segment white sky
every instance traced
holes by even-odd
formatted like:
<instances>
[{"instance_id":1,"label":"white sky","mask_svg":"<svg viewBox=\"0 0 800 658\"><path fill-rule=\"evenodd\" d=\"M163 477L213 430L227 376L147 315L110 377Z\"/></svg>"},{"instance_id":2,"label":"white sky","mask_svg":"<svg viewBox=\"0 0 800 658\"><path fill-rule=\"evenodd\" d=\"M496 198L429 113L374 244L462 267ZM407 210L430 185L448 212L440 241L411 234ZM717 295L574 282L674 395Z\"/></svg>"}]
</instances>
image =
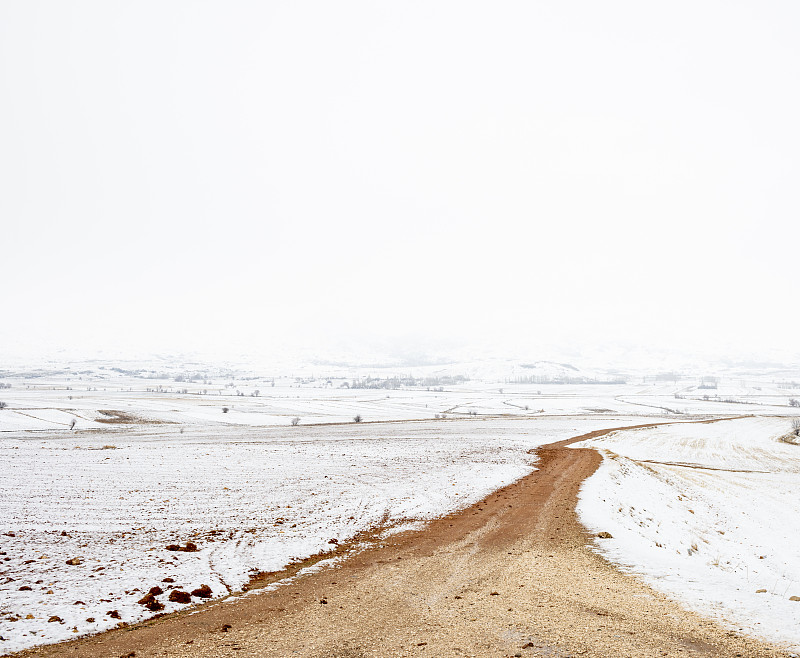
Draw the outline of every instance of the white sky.
<instances>
[{"instance_id":1,"label":"white sky","mask_svg":"<svg viewBox=\"0 0 800 658\"><path fill-rule=\"evenodd\" d=\"M0 5L0 358L64 347L73 350L272 351L299 344L322 352L345 341L351 349L474 346L535 356L546 344L587 351L617 343L724 354L799 353L797 300L800 190L800 6L795 2L672 1L345 2L144 2L4 0Z\"/></svg>"}]
</instances>

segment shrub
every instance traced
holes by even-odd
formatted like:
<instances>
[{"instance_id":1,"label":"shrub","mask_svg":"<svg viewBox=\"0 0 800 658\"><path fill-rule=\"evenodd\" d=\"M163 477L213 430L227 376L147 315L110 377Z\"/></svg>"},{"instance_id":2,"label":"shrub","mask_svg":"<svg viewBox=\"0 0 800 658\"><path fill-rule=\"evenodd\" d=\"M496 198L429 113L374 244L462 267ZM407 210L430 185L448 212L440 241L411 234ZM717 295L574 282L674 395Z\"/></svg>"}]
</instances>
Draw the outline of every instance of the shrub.
<instances>
[{"instance_id":1,"label":"shrub","mask_svg":"<svg viewBox=\"0 0 800 658\"><path fill-rule=\"evenodd\" d=\"M362 422L363 419L361 415L359 414L354 417L353 420L356 423L358 423Z\"/></svg>"}]
</instances>

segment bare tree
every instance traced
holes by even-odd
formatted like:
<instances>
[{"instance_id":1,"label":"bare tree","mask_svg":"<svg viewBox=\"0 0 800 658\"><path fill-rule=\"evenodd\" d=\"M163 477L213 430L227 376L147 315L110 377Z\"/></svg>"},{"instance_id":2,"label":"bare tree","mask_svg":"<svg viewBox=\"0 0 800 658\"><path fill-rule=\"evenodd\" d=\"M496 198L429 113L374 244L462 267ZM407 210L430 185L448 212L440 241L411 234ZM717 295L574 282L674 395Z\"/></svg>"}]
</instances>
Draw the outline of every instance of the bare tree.
<instances>
[{"instance_id":1,"label":"bare tree","mask_svg":"<svg viewBox=\"0 0 800 658\"><path fill-rule=\"evenodd\" d=\"M3 409L7 407L7 403L2 401L0 401L0 409Z\"/></svg>"},{"instance_id":2,"label":"bare tree","mask_svg":"<svg viewBox=\"0 0 800 658\"><path fill-rule=\"evenodd\" d=\"M75 428L77 420L73 418L74 419L71 419L69 428L72 430Z\"/></svg>"},{"instance_id":3,"label":"bare tree","mask_svg":"<svg viewBox=\"0 0 800 658\"><path fill-rule=\"evenodd\" d=\"M362 422L363 419L361 415L359 414L354 417L353 420L356 423L358 423Z\"/></svg>"},{"instance_id":4,"label":"bare tree","mask_svg":"<svg viewBox=\"0 0 800 658\"><path fill-rule=\"evenodd\" d=\"M293 419L292 417L291 424L293 426L297 426L299 423L301 419L298 417L294 417Z\"/></svg>"},{"instance_id":5,"label":"bare tree","mask_svg":"<svg viewBox=\"0 0 800 658\"><path fill-rule=\"evenodd\" d=\"M229 409L228 407L222 407L222 412L224 413L228 413Z\"/></svg>"},{"instance_id":6,"label":"bare tree","mask_svg":"<svg viewBox=\"0 0 800 658\"><path fill-rule=\"evenodd\" d=\"M794 407L800 407L800 400L796 399L797 398L793 398L789 400L789 406Z\"/></svg>"},{"instance_id":7,"label":"bare tree","mask_svg":"<svg viewBox=\"0 0 800 658\"><path fill-rule=\"evenodd\" d=\"M792 422L792 426L793 430L796 435L800 436L800 418L794 418Z\"/></svg>"}]
</instances>

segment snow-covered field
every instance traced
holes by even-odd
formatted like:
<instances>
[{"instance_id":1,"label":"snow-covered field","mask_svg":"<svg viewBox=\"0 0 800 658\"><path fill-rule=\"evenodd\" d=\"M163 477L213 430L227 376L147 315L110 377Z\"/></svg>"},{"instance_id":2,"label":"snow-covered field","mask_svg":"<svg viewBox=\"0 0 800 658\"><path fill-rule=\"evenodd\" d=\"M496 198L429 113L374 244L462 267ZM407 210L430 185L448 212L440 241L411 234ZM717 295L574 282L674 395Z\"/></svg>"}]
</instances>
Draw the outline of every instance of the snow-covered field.
<instances>
[{"instance_id":1,"label":"snow-covered field","mask_svg":"<svg viewBox=\"0 0 800 658\"><path fill-rule=\"evenodd\" d=\"M800 592L800 446L779 441L792 430L788 418L756 417L708 423L678 423L650 429L624 430L575 445L596 447L606 456L598 472L584 483L578 509L581 520L592 530L610 532L613 538L596 540L598 549L609 559L644 577L649 584L675 597L704 614L723 620L731 627L771 640L788 643L794 650L800 649L800 600L790 600Z\"/></svg>"},{"instance_id":2,"label":"snow-covered field","mask_svg":"<svg viewBox=\"0 0 800 658\"><path fill-rule=\"evenodd\" d=\"M190 591L206 583L217 597L240 589L254 572L278 570L291 561L333 548L331 538L341 542L368 528L430 518L471 503L532 470L530 448L608 425L636 424L640 418L595 418L587 417L490 418L286 427L185 427L183 432L170 425L114 427L70 433L20 433L0 439L0 560L0 633L4 652L104 629L154 614L136 602L154 585ZM196 543L198 552L167 551L166 545ZM183 606L168 602L166 595L159 597L169 611ZM75 557L81 564L66 564Z\"/></svg>"},{"instance_id":3,"label":"snow-covered field","mask_svg":"<svg viewBox=\"0 0 800 658\"><path fill-rule=\"evenodd\" d=\"M134 414L137 421L175 425L238 426L290 425L295 417L301 425L349 422L358 414L366 421L431 419L443 415L448 418L487 415L519 416L609 414L656 416L782 414L800 411L788 405L800 395L800 375L724 380L704 389L697 377L627 377L628 383L519 383L532 378L550 382L569 375L604 380L598 373L581 373L569 368L528 364L526 368L510 367L504 380L457 380L456 368L411 373L359 371L330 375L310 374L294 377L266 377L248 373L135 370L103 366L62 370L21 372L1 379L12 384L10 389L0 389L0 400L9 406L0 412L0 435L21 430L49 432L108 428L109 411ZM354 383L378 386L413 376L419 385L381 388L353 388Z\"/></svg>"},{"instance_id":4,"label":"snow-covered field","mask_svg":"<svg viewBox=\"0 0 800 658\"><path fill-rule=\"evenodd\" d=\"M414 523L466 506L532 470L531 448L597 429L663 421L694 421L726 415L799 413L789 402L800 394L797 383L764 379L720 383L716 389L700 388L700 379L652 376L625 383L594 383L600 376L582 374L580 383L554 383L555 378L575 375L576 368L547 363L512 367L513 378L476 380L456 377L452 369L393 373L393 377L417 378L415 385L387 384L388 374L356 373L270 377L228 372L194 373L131 370L102 365L78 369L4 373L0 387L0 495L0 650L6 652L95 632L154 614L136 602L152 587L161 586L165 613L184 605L166 600L171 588L189 592L207 583L216 598L239 590L255 572L279 570L291 562L332 548L365 530ZM754 579L769 592L751 597L774 620L757 628L782 638L786 626L775 611L791 593L791 536L757 531L769 516L755 514L765 503L745 492L771 497L769 515L796 514L797 473L786 465L799 448L767 441L789 422L772 418L703 425L676 425L653 431L621 433L599 445L627 456L610 458L587 487L582 511L588 523L615 534L606 544L612 557L648 572L650 559L661 565L664 582L676 582L689 601L705 592L721 598L714 570L704 566L685 584L686 565L717 561L719 572ZM763 472L738 474L734 484L707 484L731 474L633 460L680 462L711 461L717 467ZM198 551L167 551L167 545L195 543ZM587 500L612 501L586 509Z\"/></svg>"}]
</instances>

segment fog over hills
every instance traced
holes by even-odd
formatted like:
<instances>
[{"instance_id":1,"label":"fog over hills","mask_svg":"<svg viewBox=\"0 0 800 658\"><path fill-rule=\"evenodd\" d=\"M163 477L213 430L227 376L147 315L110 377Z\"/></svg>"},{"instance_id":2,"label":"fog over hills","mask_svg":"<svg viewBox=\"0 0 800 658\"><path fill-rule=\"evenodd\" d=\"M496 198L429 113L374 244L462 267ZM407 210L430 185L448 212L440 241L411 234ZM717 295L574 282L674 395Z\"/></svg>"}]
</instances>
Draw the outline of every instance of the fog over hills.
<instances>
[{"instance_id":1,"label":"fog over hills","mask_svg":"<svg viewBox=\"0 0 800 658\"><path fill-rule=\"evenodd\" d=\"M797 5L785 1L757 7L713 1L657 7L625 3L508 2L499 7L472 3L236 3L144 2L124 7L93 0L77 3L5 2L0 8L0 158L2 226L0 360L30 362L82 358L144 359L154 355L292 366L322 362L410 365L491 358L564 361L594 367L667 367L704 362L798 363L796 273L800 228L795 181L800 173L800 90L786 80L798 78Z\"/></svg>"}]
</instances>

